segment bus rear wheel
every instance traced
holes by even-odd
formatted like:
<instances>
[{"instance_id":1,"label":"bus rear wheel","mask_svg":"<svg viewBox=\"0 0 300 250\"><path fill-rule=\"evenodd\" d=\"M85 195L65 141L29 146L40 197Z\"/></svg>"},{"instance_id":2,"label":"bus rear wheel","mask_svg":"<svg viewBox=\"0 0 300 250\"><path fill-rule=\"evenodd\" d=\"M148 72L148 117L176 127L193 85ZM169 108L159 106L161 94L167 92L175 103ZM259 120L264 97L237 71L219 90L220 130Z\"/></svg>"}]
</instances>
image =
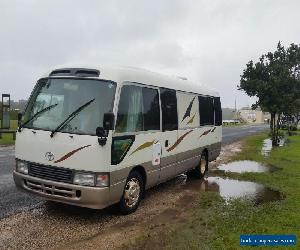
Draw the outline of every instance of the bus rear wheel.
<instances>
[{"instance_id":1,"label":"bus rear wheel","mask_svg":"<svg viewBox=\"0 0 300 250\"><path fill-rule=\"evenodd\" d=\"M144 189L144 184L143 179L141 175L138 171L132 171L127 178L122 197L119 204L119 207L122 214L129 214L135 212L138 207L143 195Z\"/></svg>"},{"instance_id":2,"label":"bus rear wheel","mask_svg":"<svg viewBox=\"0 0 300 250\"><path fill-rule=\"evenodd\" d=\"M208 157L206 151L202 152L200 160L198 164L195 169L192 170L187 173L187 175L198 179L202 179L205 175L208 169Z\"/></svg>"}]
</instances>

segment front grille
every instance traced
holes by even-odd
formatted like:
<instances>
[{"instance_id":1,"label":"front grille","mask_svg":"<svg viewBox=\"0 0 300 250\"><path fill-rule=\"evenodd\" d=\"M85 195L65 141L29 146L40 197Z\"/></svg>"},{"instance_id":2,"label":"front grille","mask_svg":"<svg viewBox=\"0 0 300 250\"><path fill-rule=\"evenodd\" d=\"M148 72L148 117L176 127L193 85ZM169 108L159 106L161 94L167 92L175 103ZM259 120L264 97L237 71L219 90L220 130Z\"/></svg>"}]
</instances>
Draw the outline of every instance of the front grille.
<instances>
[{"instance_id":1,"label":"front grille","mask_svg":"<svg viewBox=\"0 0 300 250\"><path fill-rule=\"evenodd\" d=\"M36 164L30 164L29 169L29 175L35 177L47 180L55 181L57 182L72 183L73 173L73 171L69 169L55 167Z\"/></svg>"},{"instance_id":2,"label":"front grille","mask_svg":"<svg viewBox=\"0 0 300 250\"><path fill-rule=\"evenodd\" d=\"M71 198L80 198L81 194L81 191L79 190L74 190L67 188L60 187L52 185L44 184L36 181L24 180L24 183L27 188L36 192L43 194L48 194L48 195L64 197Z\"/></svg>"}]
</instances>

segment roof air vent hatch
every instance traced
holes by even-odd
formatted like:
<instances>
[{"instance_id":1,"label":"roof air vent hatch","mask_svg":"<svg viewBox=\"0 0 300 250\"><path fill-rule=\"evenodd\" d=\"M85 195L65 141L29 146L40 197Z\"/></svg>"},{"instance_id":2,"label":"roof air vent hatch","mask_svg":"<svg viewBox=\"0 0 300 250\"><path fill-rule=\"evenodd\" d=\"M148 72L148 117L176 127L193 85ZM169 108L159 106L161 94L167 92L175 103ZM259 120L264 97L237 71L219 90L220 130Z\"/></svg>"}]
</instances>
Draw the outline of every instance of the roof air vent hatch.
<instances>
[{"instance_id":1,"label":"roof air vent hatch","mask_svg":"<svg viewBox=\"0 0 300 250\"><path fill-rule=\"evenodd\" d=\"M76 68L69 68L67 69L58 69L51 72L49 76L67 76L84 77L99 77L100 73L100 71L95 69Z\"/></svg>"}]
</instances>

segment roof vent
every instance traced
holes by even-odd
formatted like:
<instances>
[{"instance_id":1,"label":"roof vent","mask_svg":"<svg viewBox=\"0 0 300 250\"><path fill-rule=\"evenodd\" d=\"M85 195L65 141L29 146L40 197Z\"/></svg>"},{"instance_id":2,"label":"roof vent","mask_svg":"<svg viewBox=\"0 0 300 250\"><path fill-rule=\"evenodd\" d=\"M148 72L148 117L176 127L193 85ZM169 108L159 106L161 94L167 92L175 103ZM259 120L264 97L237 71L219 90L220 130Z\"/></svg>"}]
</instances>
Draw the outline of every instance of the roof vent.
<instances>
[{"instance_id":1,"label":"roof vent","mask_svg":"<svg viewBox=\"0 0 300 250\"><path fill-rule=\"evenodd\" d=\"M78 70L74 73L78 76L85 77L98 77L100 73L99 70L95 70L83 69L79 69L81 70Z\"/></svg>"},{"instance_id":2,"label":"roof vent","mask_svg":"<svg viewBox=\"0 0 300 250\"><path fill-rule=\"evenodd\" d=\"M99 77L100 73L100 71L95 69L74 68L69 68L67 69L58 69L51 72L49 76L69 76L86 77Z\"/></svg>"},{"instance_id":3,"label":"roof vent","mask_svg":"<svg viewBox=\"0 0 300 250\"><path fill-rule=\"evenodd\" d=\"M63 76L70 75L71 71L66 69L58 69L60 70L55 70L50 73L50 76L55 76L53 75L57 76L55 75Z\"/></svg>"}]
</instances>

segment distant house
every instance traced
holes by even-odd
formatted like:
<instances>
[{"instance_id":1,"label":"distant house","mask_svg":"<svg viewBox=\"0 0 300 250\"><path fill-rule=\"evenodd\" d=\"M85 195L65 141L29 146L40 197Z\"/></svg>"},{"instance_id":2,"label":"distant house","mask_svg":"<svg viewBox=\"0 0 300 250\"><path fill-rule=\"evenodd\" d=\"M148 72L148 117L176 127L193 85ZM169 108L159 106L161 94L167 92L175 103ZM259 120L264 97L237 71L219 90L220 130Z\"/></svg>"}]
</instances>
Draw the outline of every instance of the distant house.
<instances>
[{"instance_id":1,"label":"distant house","mask_svg":"<svg viewBox=\"0 0 300 250\"><path fill-rule=\"evenodd\" d=\"M222 108L222 121L223 125L227 125L236 124L240 123L240 119L238 117L238 113L235 109L231 108Z\"/></svg>"},{"instance_id":2,"label":"distant house","mask_svg":"<svg viewBox=\"0 0 300 250\"><path fill-rule=\"evenodd\" d=\"M224 125L229 125L238 124L240 121L236 119L233 119L229 120L223 120L222 123Z\"/></svg>"},{"instance_id":3,"label":"distant house","mask_svg":"<svg viewBox=\"0 0 300 250\"><path fill-rule=\"evenodd\" d=\"M254 110L249 107L244 107L239 110L239 116L242 121L249 123L268 123L268 122L270 119L270 115L268 112L264 112L259 108L258 108L255 110Z\"/></svg>"}]
</instances>

